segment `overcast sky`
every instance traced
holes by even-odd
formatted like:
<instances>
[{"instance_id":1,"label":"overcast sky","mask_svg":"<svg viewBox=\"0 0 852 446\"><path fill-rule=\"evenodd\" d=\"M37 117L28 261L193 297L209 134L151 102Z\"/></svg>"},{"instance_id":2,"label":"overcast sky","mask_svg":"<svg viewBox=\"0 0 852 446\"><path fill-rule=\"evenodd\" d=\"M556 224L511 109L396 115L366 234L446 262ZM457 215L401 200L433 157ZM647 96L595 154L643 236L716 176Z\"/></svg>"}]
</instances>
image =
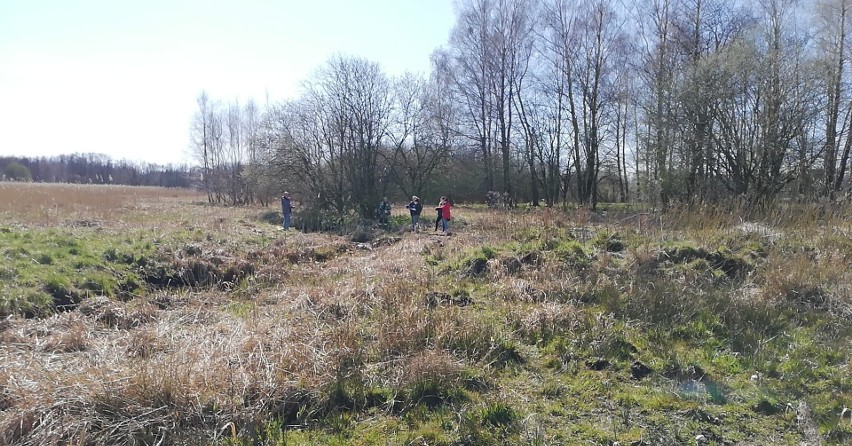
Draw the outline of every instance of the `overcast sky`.
<instances>
[{"instance_id":1,"label":"overcast sky","mask_svg":"<svg viewBox=\"0 0 852 446\"><path fill-rule=\"evenodd\" d=\"M244 101L251 97L262 105L268 93L272 101L298 95L300 83L335 53L364 57L379 62L390 76L408 71L428 73L430 52L445 44L454 21L452 0L143 0L0 0L0 155L35 156L93 152L119 159L163 164L188 162L189 129L198 94L205 89L212 99Z\"/></svg>"}]
</instances>

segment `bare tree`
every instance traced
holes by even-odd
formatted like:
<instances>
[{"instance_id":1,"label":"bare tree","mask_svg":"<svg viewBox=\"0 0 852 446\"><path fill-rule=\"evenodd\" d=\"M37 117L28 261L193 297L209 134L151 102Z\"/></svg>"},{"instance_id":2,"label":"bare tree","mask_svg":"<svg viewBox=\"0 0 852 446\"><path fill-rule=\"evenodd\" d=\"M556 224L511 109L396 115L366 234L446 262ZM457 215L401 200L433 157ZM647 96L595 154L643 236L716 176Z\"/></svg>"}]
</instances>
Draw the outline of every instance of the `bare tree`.
<instances>
[{"instance_id":1,"label":"bare tree","mask_svg":"<svg viewBox=\"0 0 852 446\"><path fill-rule=\"evenodd\" d=\"M831 196L848 181L852 149L852 103L848 64L849 0L819 0L814 14L796 0L645 0L636 2L549 0L458 0L455 22L446 46L433 52L433 69L428 77L409 75L390 80L374 62L336 55L307 81L302 97L258 111L253 102L222 107L201 93L192 129L193 147L210 201L251 202L262 182L266 198L273 187L302 187L319 207L368 218L391 182L407 195L425 192L437 172L477 172L454 182L471 198L499 188L511 197L551 206L570 197L595 209L599 200L645 199L660 204L701 202L737 196L762 204L787 191Z\"/></svg>"},{"instance_id":2,"label":"bare tree","mask_svg":"<svg viewBox=\"0 0 852 446\"><path fill-rule=\"evenodd\" d=\"M599 175L602 161L601 150L610 127L614 126L612 108L615 104L618 72L618 54L625 49L624 36L621 27L621 20L607 1L603 0L588 4L573 12L576 18L573 28L564 34L563 45L573 45L575 49L573 61L566 61L569 109L574 134L573 163L576 178L578 199L581 203L591 205L593 209L597 206ZM557 8L569 15L564 3ZM566 48L564 54L572 54ZM561 23L570 23L569 18Z\"/></svg>"},{"instance_id":3,"label":"bare tree","mask_svg":"<svg viewBox=\"0 0 852 446\"><path fill-rule=\"evenodd\" d=\"M648 9L642 12L647 23L641 23L644 48L643 52L646 82L649 87L649 95L644 102L645 106L646 132L645 138L646 148L644 156L646 164L644 169L648 179L648 184L652 189L650 197L653 201L661 201L664 206L668 203L674 189L670 168L671 155L673 148L674 109L677 103L673 100L674 82L677 62L672 35L672 23L674 12L672 0L651 0L647 5Z\"/></svg>"},{"instance_id":4,"label":"bare tree","mask_svg":"<svg viewBox=\"0 0 852 446\"><path fill-rule=\"evenodd\" d=\"M191 135L192 143L191 152L195 159L200 162L202 169L202 180L203 186L208 196L208 201L213 202L212 186L211 182L212 176L212 170L211 165L212 161L213 119L215 112L215 104L212 103L206 91L202 91L197 98L198 109L193 120L191 128Z\"/></svg>"},{"instance_id":5,"label":"bare tree","mask_svg":"<svg viewBox=\"0 0 852 446\"><path fill-rule=\"evenodd\" d=\"M223 172L226 185L227 199L230 204L238 204L243 202L242 193L244 189L242 182L241 174L244 167L245 156L243 143L244 139L243 135L242 110L237 100L228 105L226 119L226 128L228 136L226 150L224 154Z\"/></svg>"},{"instance_id":6,"label":"bare tree","mask_svg":"<svg viewBox=\"0 0 852 446\"><path fill-rule=\"evenodd\" d=\"M256 193L264 167L261 161L260 145L261 143L261 120L260 111L257 105L253 99L249 99L243 107L241 123L242 123L241 135L243 139L243 145L246 156L244 169L241 173L245 190L244 195L246 203L254 203L257 198Z\"/></svg>"},{"instance_id":7,"label":"bare tree","mask_svg":"<svg viewBox=\"0 0 852 446\"><path fill-rule=\"evenodd\" d=\"M826 105L823 150L823 163L824 169L823 194L833 199L836 192L841 188L844 181L852 147L852 138L850 138L850 125L852 125L852 101L849 97L848 82L845 67L848 57L849 22L852 15L849 8L852 3L848 0L824 0L817 3L817 10L819 45L825 70L825 89Z\"/></svg>"},{"instance_id":8,"label":"bare tree","mask_svg":"<svg viewBox=\"0 0 852 446\"><path fill-rule=\"evenodd\" d=\"M305 85L306 92L300 99L280 105L270 112L276 153L275 162L280 175L294 177L320 208L333 208L341 217L354 208L362 218L373 219L373 210L380 197L381 161L380 155L385 145L391 110L389 81L377 64L364 59L340 56L334 56Z\"/></svg>"},{"instance_id":9,"label":"bare tree","mask_svg":"<svg viewBox=\"0 0 852 446\"><path fill-rule=\"evenodd\" d=\"M462 111L459 115L458 132L477 147L483 162L485 174L485 189L494 190L493 146L495 135L495 106L492 92L493 76L491 58L493 51L491 33L492 12L495 7L493 0L467 0L457 6L456 24L451 32L448 49L437 53L434 58L437 68L443 71L442 75L452 80L452 84L461 105Z\"/></svg>"},{"instance_id":10,"label":"bare tree","mask_svg":"<svg viewBox=\"0 0 852 446\"><path fill-rule=\"evenodd\" d=\"M451 121L453 112L447 92L446 82L436 75L428 83L421 77L408 73L395 80L393 90L394 110L389 128L388 137L392 150L389 162L389 166L396 185L401 189L406 196L423 193L435 170L446 161L451 149L452 133Z\"/></svg>"},{"instance_id":11,"label":"bare tree","mask_svg":"<svg viewBox=\"0 0 852 446\"><path fill-rule=\"evenodd\" d=\"M679 166L674 166L681 172L682 194L685 201L704 200L711 184L711 175L715 157L712 142L712 133L714 129L713 102L719 89L717 61L707 57L724 50L735 41L742 38L745 30L754 23L748 11L733 3L716 0L682 0L677 5L677 13L672 19L674 49L682 63L682 71L675 79L677 109L676 130L680 136L674 145L679 157Z\"/></svg>"},{"instance_id":12,"label":"bare tree","mask_svg":"<svg viewBox=\"0 0 852 446\"><path fill-rule=\"evenodd\" d=\"M816 77L806 56L806 41L798 35L789 20L795 16L792 3L781 0L768 0L763 5L763 24L755 29L752 39L742 39L718 55L717 62L722 80L719 91L722 96L714 111L718 124L718 129L713 136L719 158L717 166L720 180L734 194L748 197L753 204L761 204L769 202L815 160L814 127L818 109Z\"/></svg>"},{"instance_id":13,"label":"bare tree","mask_svg":"<svg viewBox=\"0 0 852 446\"><path fill-rule=\"evenodd\" d=\"M494 97L494 109L496 113L497 135L502 158L503 182L503 192L514 199L513 180L511 173L511 142L514 118L516 114L515 108L515 97L520 94L519 90L523 84L523 77L527 71L533 43L534 12L537 4L532 1L510 0L497 0L494 10L491 37L493 48L489 59L491 70L491 90Z\"/></svg>"}]
</instances>

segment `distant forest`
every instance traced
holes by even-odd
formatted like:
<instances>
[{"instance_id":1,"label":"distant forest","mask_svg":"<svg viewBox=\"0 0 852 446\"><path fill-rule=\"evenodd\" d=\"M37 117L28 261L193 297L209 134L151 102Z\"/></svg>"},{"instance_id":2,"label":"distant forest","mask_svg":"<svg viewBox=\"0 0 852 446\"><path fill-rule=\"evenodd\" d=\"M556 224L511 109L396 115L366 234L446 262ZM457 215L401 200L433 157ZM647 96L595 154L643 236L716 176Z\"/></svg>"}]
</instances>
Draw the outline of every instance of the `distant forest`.
<instances>
[{"instance_id":1,"label":"distant forest","mask_svg":"<svg viewBox=\"0 0 852 446\"><path fill-rule=\"evenodd\" d=\"M105 155L88 153L82 154L61 155L52 157L0 157L0 178L5 181L57 182L83 184L107 184L188 188L193 185L193 170L187 166L160 165L144 163L134 163L124 160L116 161Z\"/></svg>"}]
</instances>

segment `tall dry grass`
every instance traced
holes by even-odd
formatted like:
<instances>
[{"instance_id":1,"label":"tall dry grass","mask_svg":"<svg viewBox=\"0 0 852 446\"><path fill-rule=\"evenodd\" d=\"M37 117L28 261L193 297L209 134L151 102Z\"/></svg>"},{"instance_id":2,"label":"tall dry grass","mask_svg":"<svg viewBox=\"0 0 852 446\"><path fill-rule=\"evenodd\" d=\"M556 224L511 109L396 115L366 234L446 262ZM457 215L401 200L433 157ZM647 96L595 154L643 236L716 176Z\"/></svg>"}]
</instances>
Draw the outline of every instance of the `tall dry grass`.
<instances>
[{"instance_id":1,"label":"tall dry grass","mask_svg":"<svg viewBox=\"0 0 852 446\"><path fill-rule=\"evenodd\" d=\"M279 237L276 242L247 254L265 280L239 293L218 289L163 291L128 302L105 300L42 320L11 318L1 323L0 365L0 443L26 445L93 444L209 444L232 432L257 439L265 421L274 417L287 426L307 426L331 412L371 407L393 415L425 400L435 405L454 400L452 388L465 385L466 373L480 369L484 379L515 358L512 343L519 339L532 344L566 336L597 355L622 347L625 328L616 325L612 314L625 313L662 323L684 317L690 295L672 288L664 301L635 273L659 259L656 247L642 241L615 255L600 248L581 266L542 251L540 260L506 268L509 246L572 235L589 243L601 231L658 240L687 226L707 231L711 223L690 223L651 225L645 219L620 217L615 221L595 221L599 216L550 210L511 213L457 208L450 237L400 233L398 241L369 250L347 249L347 239L328 235L277 232L277 228L256 221L257 209L228 209L191 205L197 196L189 193L88 186L66 190L58 186L32 185L22 192L0 187L0 211L20 224L62 225L74 220L101 219L105 228L133 223L194 225L219 240L237 232ZM822 254L816 265L824 270L823 276L780 277L785 268L801 268L806 257L768 256L763 282L745 278L742 287L760 288L754 299L790 298L799 285L831 284L821 289L842 305L849 305L848 276L837 264L849 254ZM485 245L503 249L481 278L468 279L446 265ZM426 299L429 292L446 294L473 288L472 305L465 307ZM712 212L723 231L737 231L736 220ZM593 318L581 309L589 303L613 311ZM434 266L425 263L423 253L439 254L448 261ZM649 316L641 306L653 302L667 307ZM684 288L691 286L686 276L671 282ZM832 220L832 225L848 231L847 223ZM821 225L820 235L837 231ZM566 347L565 358L578 353ZM620 300L635 299L634 308Z\"/></svg>"},{"instance_id":2,"label":"tall dry grass","mask_svg":"<svg viewBox=\"0 0 852 446\"><path fill-rule=\"evenodd\" d=\"M425 380L437 379L441 386L458 382L464 360L446 352L456 351L464 357L480 357L489 353L491 332L480 330L468 314L449 307L426 311L424 292L448 285L418 258L422 247L439 241L453 250L466 248L463 237L437 239L412 237L380 250L357 252L319 263L312 254L263 266L268 275L279 279L277 284L256 289L236 302L223 291L197 291L188 296L149 296L158 306L116 301L94 301L77 311L59 314L46 320L11 319L3 331L3 338L17 341L0 346L2 393L9 408L0 415L0 438L4 444L61 444L66 442L148 444L160 442L177 444L194 439L202 444L213 440L219 427L233 422L241 432L252 431L264 417L277 416L291 424L302 424L327 411L341 407L358 407L368 404L365 390L376 386L394 388L398 398L420 398L409 390ZM323 235L286 234L283 245L290 252L339 251L340 239ZM276 228L259 226L253 230L277 233ZM234 303L249 309L234 313ZM160 206L160 198L153 196L153 207ZM246 222L251 209L238 218Z\"/></svg>"},{"instance_id":3,"label":"tall dry grass","mask_svg":"<svg viewBox=\"0 0 852 446\"><path fill-rule=\"evenodd\" d=\"M50 183L18 183L0 182L0 213L7 223L44 227L78 225L82 226L95 225L111 228L160 227L203 222L202 227L214 229L217 223L217 217L233 215L227 209L203 206L193 206L191 212L186 212L188 203L206 203L206 196L194 190L151 187L143 187L112 185L81 185ZM184 209L171 215L169 210Z\"/></svg>"}]
</instances>

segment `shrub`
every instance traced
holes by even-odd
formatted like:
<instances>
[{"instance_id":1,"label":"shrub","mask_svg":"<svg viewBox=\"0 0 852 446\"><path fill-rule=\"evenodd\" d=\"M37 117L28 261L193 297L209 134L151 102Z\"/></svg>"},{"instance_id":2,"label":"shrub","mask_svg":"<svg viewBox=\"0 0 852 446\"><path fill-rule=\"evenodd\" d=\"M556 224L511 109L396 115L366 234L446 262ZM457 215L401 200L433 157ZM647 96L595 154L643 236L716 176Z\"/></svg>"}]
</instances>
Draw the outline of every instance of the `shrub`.
<instances>
[{"instance_id":1,"label":"shrub","mask_svg":"<svg viewBox=\"0 0 852 446\"><path fill-rule=\"evenodd\" d=\"M357 243L363 243L371 241L373 237L373 235L371 227L366 225L358 225L352 232L350 235L350 240Z\"/></svg>"},{"instance_id":2,"label":"shrub","mask_svg":"<svg viewBox=\"0 0 852 446\"><path fill-rule=\"evenodd\" d=\"M298 213L294 213L292 222L294 227L304 232L315 232L338 231L343 230L346 226L348 215L341 215L335 211L312 206L308 206L301 209Z\"/></svg>"},{"instance_id":3,"label":"shrub","mask_svg":"<svg viewBox=\"0 0 852 446\"><path fill-rule=\"evenodd\" d=\"M7 178L14 181L24 181L28 182L32 180L31 171L25 166L16 161L12 161L7 164L5 170L4 168L4 173Z\"/></svg>"},{"instance_id":4,"label":"shrub","mask_svg":"<svg viewBox=\"0 0 852 446\"><path fill-rule=\"evenodd\" d=\"M40 347L45 351L50 352L67 353L81 351L85 351L88 347L88 339L90 335L89 328L81 321L77 321L64 328L61 332L48 336Z\"/></svg>"},{"instance_id":5,"label":"shrub","mask_svg":"<svg viewBox=\"0 0 852 446\"><path fill-rule=\"evenodd\" d=\"M404 365L400 384L402 393L409 408L420 403L432 408L448 403L458 402L464 399L464 395L460 392L459 385L463 370L461 364L446 352L435 350L426 350L406 360Z\"/></svg>"}]
</instances>

